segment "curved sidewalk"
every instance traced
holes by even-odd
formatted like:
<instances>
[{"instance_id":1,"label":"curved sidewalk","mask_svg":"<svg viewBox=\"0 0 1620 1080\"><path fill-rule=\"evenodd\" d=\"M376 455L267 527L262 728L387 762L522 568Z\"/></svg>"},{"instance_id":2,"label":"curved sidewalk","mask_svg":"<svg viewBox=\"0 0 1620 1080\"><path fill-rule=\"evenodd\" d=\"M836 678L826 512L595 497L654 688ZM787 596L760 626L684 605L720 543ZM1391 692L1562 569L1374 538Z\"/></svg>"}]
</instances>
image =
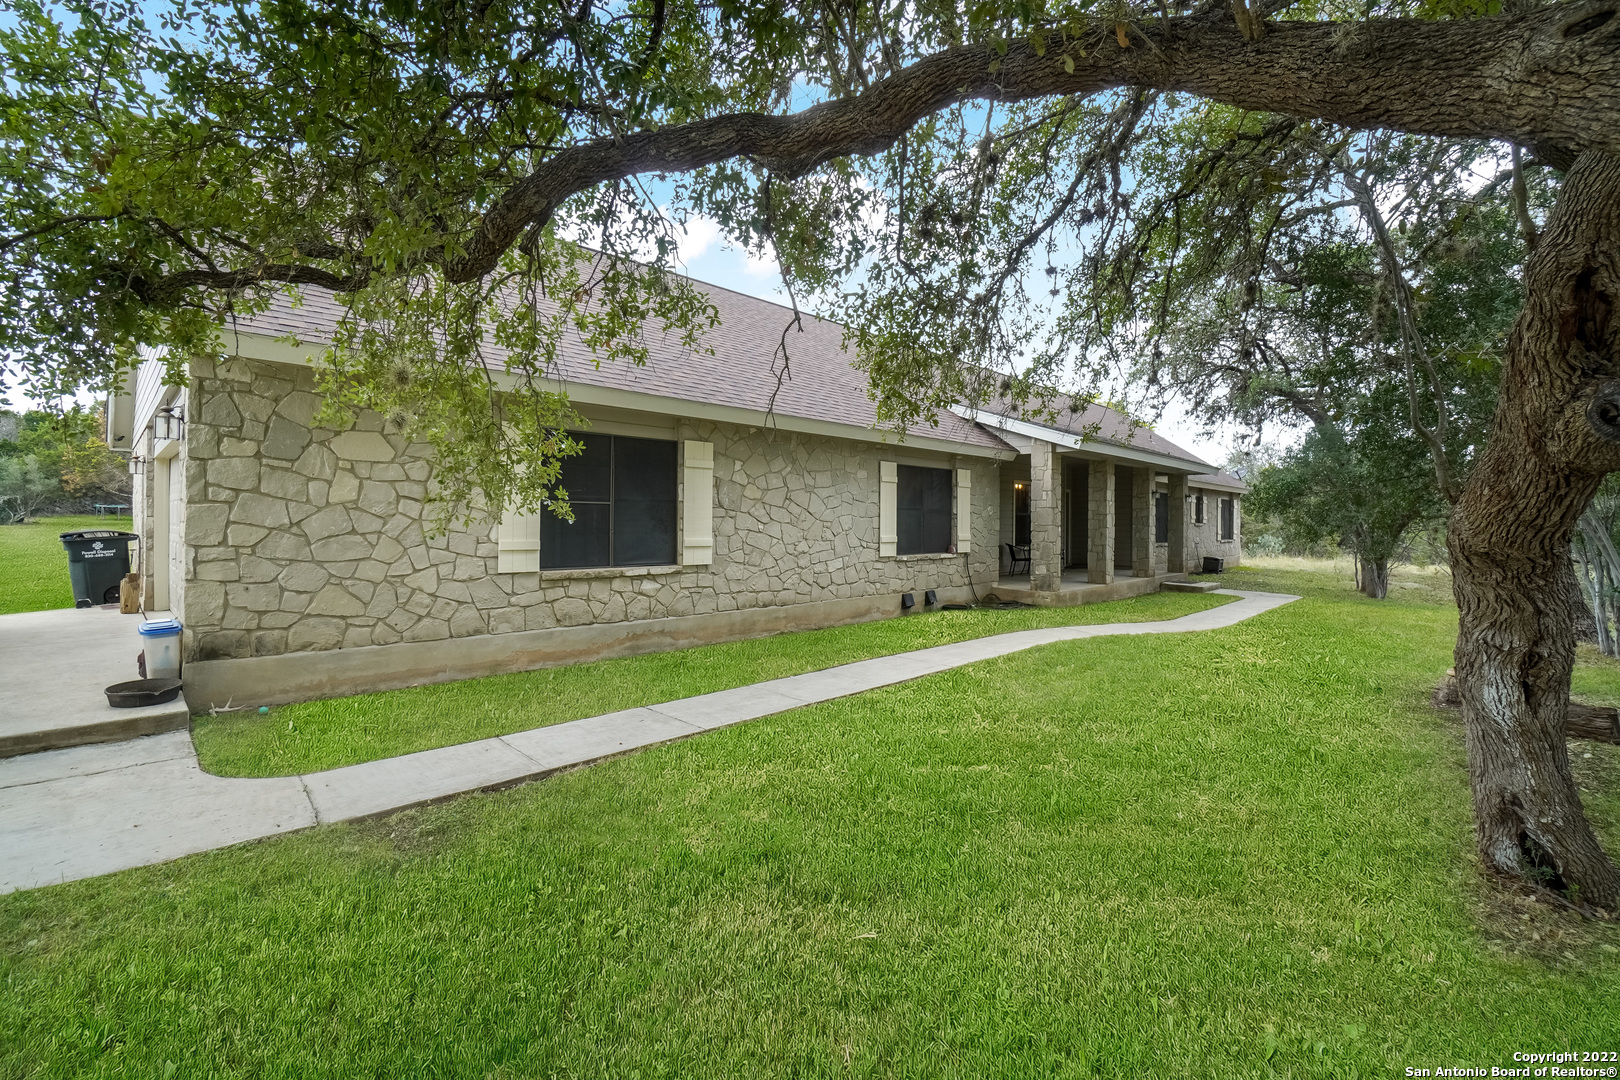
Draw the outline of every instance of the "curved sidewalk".
<instances>
[{"instance_id":1,"label":"curved sidewalk","mask_svg":"<svg viewBox=\"0 0 1620 1080\"><path fill-rule=\"evenodd\" d=\"M186 730L113 743L40 753L0 761L0 893L91 877L326 823L376 816L463 793L504 787L653 745L1043 645L1100 636L1190 632L1228 627L1299 598L1283 594L1219 590L1238 601L1173 620L1059 627L1013 632L847 664L811 673L303 776L262 779L221 778L202 772Z\"/></svg>"}]
</instances>

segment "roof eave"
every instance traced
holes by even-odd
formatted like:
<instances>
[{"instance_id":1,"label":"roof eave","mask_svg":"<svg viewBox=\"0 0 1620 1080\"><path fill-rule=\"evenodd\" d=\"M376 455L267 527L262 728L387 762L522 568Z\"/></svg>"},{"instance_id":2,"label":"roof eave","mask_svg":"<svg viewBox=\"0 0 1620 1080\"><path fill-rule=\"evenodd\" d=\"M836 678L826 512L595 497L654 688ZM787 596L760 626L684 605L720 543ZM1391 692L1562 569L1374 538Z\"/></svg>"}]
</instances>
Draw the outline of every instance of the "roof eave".
<instances>
[{"instance_id":1,"label":"roof eave","mask_svg":"<svg viewBox=\"0 0 1620 1080\"><path fill-rule=\"evenodd\" d=\"M963 406L951 406L952 411L987 428L1015 433L1026 437L1044 440L1065 448L1084 451L1139 464L1190 474L1210 469L1210 463L1191 457L1183 458L1097 438L1088 439L1055 428Z\"/></svg>"},{"instance_id":2,"label":"roof eave","mask_svg":"<svg viewBox=\"0 0 1620 1080\"><path fill-rule=\"evenodd\" d=\"M561 383L545 379L546 388L566 393L572 402L742 426L824 436L862 442L903 446L909 448L1001 461L1013 461L1018 453L1011 448L982 446L938 436L894 432L855 424L789 415L645 392L598 386L581 382ZM241 358L313 367L322 347L306 344L295 345L285 339L231 329L225 336L229 352ZM505 371L492 372L497 383L517 381Z\"/></svg>"}]
</instances>

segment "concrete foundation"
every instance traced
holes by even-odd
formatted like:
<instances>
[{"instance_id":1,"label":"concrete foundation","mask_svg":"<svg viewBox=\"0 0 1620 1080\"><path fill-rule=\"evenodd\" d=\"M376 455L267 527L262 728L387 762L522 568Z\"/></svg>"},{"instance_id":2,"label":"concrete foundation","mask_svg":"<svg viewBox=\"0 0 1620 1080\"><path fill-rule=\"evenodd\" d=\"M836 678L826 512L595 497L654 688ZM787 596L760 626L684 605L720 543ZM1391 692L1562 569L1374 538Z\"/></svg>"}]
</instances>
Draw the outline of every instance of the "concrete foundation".
<instances>
[{"instance_id":1,"label":"concrete foundation","mask_svg":"<svg viewBox=\"0 0 1620 1080\"><path fill-rule=\"evenodd\" d=\"M1172 575L1158 575L1150 577L1120 577L1106 584L1087 583L1084 571L1066 573L1060 588L1056 590L1039 590L1030 588L1026 579L1001 580L992 591L1001 599L1040 606L1071 606L1110 601L1154 593L1174 583Z\"/></svg>"},{"instance_id":2,"label":"concrete foundation","mask_svg":"<svg viewBox=\"0 0 1620 1080\"><path fill-rule=\"evenodd\" d=\"M429 642L408 642L316 652L189 662L184 670L186 700L199 712L212 706L278 704L370 692L751 638L899 616L902 611L900 594L707 614L476 636ZM966 587L937 589L940 604L972 602L974 592ZM917 589L915 613L924 612L922 589ZM991 587L981 583L977 590L982 597Z\"/></svg>"}]
</instances>

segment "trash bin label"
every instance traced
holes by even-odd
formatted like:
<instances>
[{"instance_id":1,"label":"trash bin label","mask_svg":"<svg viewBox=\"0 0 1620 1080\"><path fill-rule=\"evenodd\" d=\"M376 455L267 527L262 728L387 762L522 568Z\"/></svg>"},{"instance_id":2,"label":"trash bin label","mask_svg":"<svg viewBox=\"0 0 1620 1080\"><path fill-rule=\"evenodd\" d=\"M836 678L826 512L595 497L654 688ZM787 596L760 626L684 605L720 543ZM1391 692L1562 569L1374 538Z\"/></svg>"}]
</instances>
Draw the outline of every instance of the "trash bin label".
<instances>
[{"instance_id":1,"label":"trash bin label","mask_svg":"<svg viewBox=\"0 0 1620 1080\"><path fill-rule=\"evenodd\" d=\"M122 553L120 549L107 547L100 541L94 541L88 550L82 552L82 558L101 558L117 556Z\"/></svg>"}]
</instances>

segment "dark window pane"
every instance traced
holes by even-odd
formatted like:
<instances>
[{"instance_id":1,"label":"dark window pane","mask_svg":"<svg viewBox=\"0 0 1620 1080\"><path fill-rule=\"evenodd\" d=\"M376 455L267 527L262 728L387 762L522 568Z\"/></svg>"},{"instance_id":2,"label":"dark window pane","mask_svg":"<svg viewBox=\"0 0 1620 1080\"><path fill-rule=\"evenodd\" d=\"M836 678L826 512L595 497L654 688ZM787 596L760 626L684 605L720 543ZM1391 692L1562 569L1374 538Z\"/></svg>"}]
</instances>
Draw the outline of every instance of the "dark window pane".
<instances>
[{"instance_id":1,"label":"dark window pane","mask_svg":"<svg viewBox=\"0 0 1620 1080\"><path fill-rule=\"evenodd\" d=\"M1169 496L1165 493L1156 493L1155 518L1155 539L1157 543L1168 543L1170 519L1169 512Z\"/></svg>"},{"instance_id":2,"label":"dark window pane","mask_svg":"<svg viewBox=\"0 0 1620 1080\"><path fill-rule=\"evenodd\" d=\"M1014 544L1023 548L1031 543L1030 493L1027 484L1015 487L1014 500Z\"/></svg>"},{"instance_id":3,"label":"dark window pane","mask_svg":"<svg viewBox=\"0 0 1620 1080\"><path fill-rule=\"evenodd\" d=\"M614 520L613 561L614 565L662 565L675 563L676 475L676 443L669 441L614 437Z\"/></svg>"},{"instance_id":4,"label":"dark window pane","mask_svg":"<svg viewBox=\"0 0 1620 1080\"><path fill-rule=\"evenodd\" d=\"M662 502L640 500L615 505L614 565L666 565L675 563L675 500Z\"/></svg>"},{"instance_id":5,"label":"dark window pane","mask_svg":"<svg viewBox=\"0 0 1620 1080\"><path fill-rule=\"evenodd\" d=\"M1225 540L1232 540L1234 536L1234 499L1226 498L1220 501L1220 539Z\"/></svg>"},{"instance_id":6,"label":"dark window pane","mask_svg":"<svg viewBox=\"0 0 1620 1080\"><path fill-rule=\"evenodd\" d=\"M676 478L676 446L675 442L623 437L614 437L613 442L614 470L614 497L616 501L637 500L674 501Z\"/></svg>"},{"instance_id":7,"label":"dark window pane","mask_svg":"<svg viewBox=\"0 0 1620 1080\"><path fill-rule=\"evenodd\" d=\"M612 438L608 436L574 434L573 438L585 446L579 455L564 459L561 466L560 486L566 490L572 502L608 502L611 497Z\"/></svg>"},{"instance_id":8,"label":"dark window pane","mask_svg":"<svg viewBox=\"0 0 1620 1080\"><path fill-rule=\"evenodd\" d=\"M609 538L610 508L607 503L588 503L575 500L571 505L576 519L573 523L563 521L548 513L542 515L540 555L542 569L609 566Z\"/></svg>"},{"instance_id":9,"label":"dark window pane","mask_svg":"<svg viewBox=\"0 0 1620 1080\"><path fill-rule=\"evenodd\" d=\"M897 550L899 554L946 552L951 545L951 474L949 470L903 466L898 466L897 517Z\"/></svg>"}]
</instances>

